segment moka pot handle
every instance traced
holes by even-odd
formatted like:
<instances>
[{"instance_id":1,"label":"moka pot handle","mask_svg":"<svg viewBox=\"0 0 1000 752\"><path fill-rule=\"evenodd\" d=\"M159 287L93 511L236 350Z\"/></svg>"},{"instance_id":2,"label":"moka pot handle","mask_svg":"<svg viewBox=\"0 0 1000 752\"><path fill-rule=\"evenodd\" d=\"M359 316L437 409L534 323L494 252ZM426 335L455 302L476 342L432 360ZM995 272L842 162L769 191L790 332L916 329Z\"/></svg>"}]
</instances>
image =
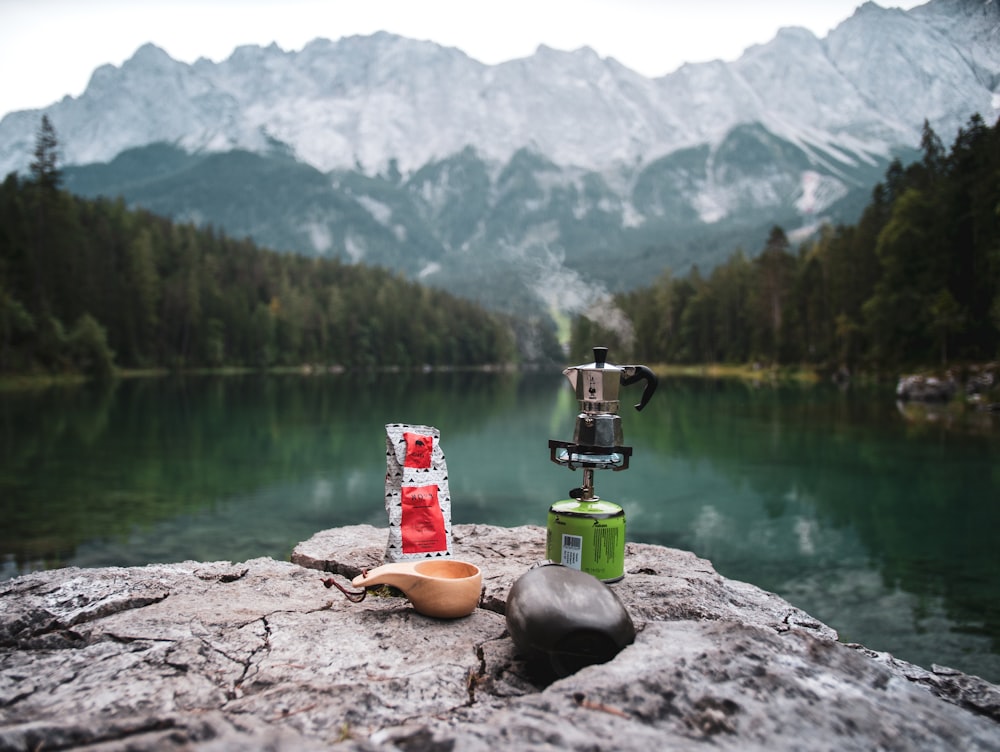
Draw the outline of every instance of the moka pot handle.
<instances>
[{"instance_id":1,"label":"moka pot handle","mask_svg":"<svg viewBox=\"0 0 1000 752\"><path fill-rule=\"evenodd\" d=\"M638 404L634 405L636 411L641 411L645 406L657 388L658 382L658 378L647 366L641 365L629 365L620 367L622 370L620 380L621 384L627 386L640 381L645 381L646 383L642 396Z\"/></svg>"}]
</instances>

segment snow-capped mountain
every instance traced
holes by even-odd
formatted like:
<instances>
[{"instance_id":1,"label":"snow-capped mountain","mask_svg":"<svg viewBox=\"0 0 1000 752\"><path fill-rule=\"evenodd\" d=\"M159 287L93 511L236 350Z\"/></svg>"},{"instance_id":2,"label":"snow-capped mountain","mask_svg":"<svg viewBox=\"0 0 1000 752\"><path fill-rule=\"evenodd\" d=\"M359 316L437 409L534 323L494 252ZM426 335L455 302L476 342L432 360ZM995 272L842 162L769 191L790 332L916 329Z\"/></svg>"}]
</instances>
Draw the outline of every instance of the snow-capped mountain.
<instances>
[{"instance_id":1,"label":"snow-capped mountain","mask_svg":"<svg viewBox=\"0 0 1000 752\"><path fill-rule=\"evenodd\" d=\"M388 263L430 281L456 286L467 283L470 258L503 255L517 265L575 274L598 267L602 281L621 287L663 268L710 262L739 244L754 251L755 233L778 222L791 231L826 216L846 220L878 179L890 159L916 147L926 119L947 145L973 113L992 123L1000 113L1000 0L935 0L906 12L867 2L822 40L802 28L785 28L768 44L751 47L733 63L689 64L662 78L649 79L586 48L567 53L541 46L531 57L487 66L454 49L383 33L334 41L317 39L298 52L247 45L222 62L181 63L148 44L120 67L99 67L81 97L68 97L43 110L12 113L0 121L0 173L26 169L43 111L57 130L68 175L68 187L83 193L122 193L129 200L183 219L204 220L275 247ZM627 262L631 274L606 268L609 254ZM270 193L279 183L296 197L279 201ZM257 185L258 197L246 198L247 181ZM239 187L242 199L220 196ZM717 239L705 244L708 227Z\"/></svg>"},{"instance_id":2,"label":"snow-capped mountain","mask_svg":"<svg viewBox=\"0 0 1000 752\"><path fill-rule=\"evenodd\" d=\"M298 52L252 46L238 48L225 62L180 63L149 43L119 68L107 65L96 70L84 94L45 108L61 136L65 161L71 165L107 161L126 149L161 140L190 150L266 149L271 139L289 145L298 159L323 171L360 166L374 174L394 159L405 173L473 145L485 159L505 163L520 147L534 149L558 165L599 170L648 162L682 148L720 141L736 124L760 122L777 135L808 148L886 155L893 146L914 144L924 118L947 137L975 111L990 121L998 112L996 76L1000 73L1000 9L996 0L935 0L908 12L866 3L821 41L802 28L784 28L769 44L750 47L738 61L687 65L660 79L648 79L586 48L566 53L542 47L531 57L489 67L457 50L382 33L333 41L317 39ZM0 124L0 171L25 168L37 121L37 112L13 113Z\"/></svg>"}]
</instances>

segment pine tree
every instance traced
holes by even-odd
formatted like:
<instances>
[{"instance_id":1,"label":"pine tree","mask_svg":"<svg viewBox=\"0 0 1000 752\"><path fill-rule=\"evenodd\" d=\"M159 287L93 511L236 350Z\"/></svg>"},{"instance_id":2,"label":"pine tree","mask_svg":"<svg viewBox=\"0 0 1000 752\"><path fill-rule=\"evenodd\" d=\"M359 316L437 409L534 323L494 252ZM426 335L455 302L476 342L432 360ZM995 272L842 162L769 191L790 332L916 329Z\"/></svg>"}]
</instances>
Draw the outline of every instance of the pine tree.
<instances>
[{"instance_id":1,"label":"pine tree","mask_svg":"<svg viewBox=\"0 0 1000 752\"><path fill-rule=\"evenodd\" d=\"M58 165L58 141L56 133L47 115L43 115L39 130L36 135L36 142L33 154L34 158L30 165L31 174L36 184L47 189L56 189L61 185L62 175Z\"/></svg>"},{"instance_id":2,"label":"pine tree","mask_svg":"<svg viewBox=\"0 0 1000 752\"><path fill-rule=\"evenodd\" d=\"M790 293L794 277L795 259L789 252L789 242L783 228L774 225L769 235L764 249L755 261L757 284L755 291L757 314L757 353L762 356L769 356L773 362L780 362L786 336L786 303Z\"/></svg>"}]
</instances>

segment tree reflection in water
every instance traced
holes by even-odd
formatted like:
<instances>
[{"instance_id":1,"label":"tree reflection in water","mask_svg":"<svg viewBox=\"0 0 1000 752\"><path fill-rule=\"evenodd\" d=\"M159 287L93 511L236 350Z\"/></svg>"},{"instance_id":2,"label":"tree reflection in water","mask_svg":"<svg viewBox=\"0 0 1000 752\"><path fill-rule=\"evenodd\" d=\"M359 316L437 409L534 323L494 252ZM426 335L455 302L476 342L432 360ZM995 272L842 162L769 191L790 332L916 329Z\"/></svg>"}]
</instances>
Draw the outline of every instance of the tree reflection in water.
<instances>
[{"instance_id":1,"label":"tree reflection in water","mask_svg":"<svg viewBox=\"0 0 1000 752\"><path fill-rule=\"evenodd\" d=\"M449 467L454 521L507 525L544 524L549 503L565 498L581 478L549 461L547 440L571 438L577 405L559 372L527 375L471 373L193 377L126 380L107 390L67 389L0 395L0 573L4 578L42 567L132 565L156 561L287 558L294 544L325 528L356 523L384 525L384 423L423 423L439 427ZM775 591L839 630L844 641L857 641L926 666L934 661L1000 681L1000 596L995 584L1000 562L994 534L1000 527L1000 417L984 413L925 417L917 406L897 408L890 388L762 387L734 381L666 379L643 413L622 407L624 437L635 452L627 472L597 472L596 491L625 508L629 539L685 548L709 559L721 573Z\"/></svg>"}]
</instances>

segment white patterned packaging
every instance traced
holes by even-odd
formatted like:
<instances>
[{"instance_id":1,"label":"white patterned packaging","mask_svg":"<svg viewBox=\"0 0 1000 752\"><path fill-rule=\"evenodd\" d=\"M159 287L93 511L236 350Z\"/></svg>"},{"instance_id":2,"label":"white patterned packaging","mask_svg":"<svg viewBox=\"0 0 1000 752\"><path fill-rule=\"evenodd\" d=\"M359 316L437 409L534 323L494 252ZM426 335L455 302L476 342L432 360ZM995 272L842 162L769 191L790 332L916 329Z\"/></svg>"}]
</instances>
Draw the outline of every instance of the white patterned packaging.
<instances>
[{"instance_id":1,"label":"white patterned packaging","mask_svg":"<svg viewBox=\"0 0 1000 752\"><path fill-rule=\"evenodd\" d=\"M401 424L386 424L386 460L385 503L389 524L389 536L385 558L386 562L393 562L452 556L451 500L448 488L448 471L438 429L429 426Z\"/></svg>"}]
</instances>

